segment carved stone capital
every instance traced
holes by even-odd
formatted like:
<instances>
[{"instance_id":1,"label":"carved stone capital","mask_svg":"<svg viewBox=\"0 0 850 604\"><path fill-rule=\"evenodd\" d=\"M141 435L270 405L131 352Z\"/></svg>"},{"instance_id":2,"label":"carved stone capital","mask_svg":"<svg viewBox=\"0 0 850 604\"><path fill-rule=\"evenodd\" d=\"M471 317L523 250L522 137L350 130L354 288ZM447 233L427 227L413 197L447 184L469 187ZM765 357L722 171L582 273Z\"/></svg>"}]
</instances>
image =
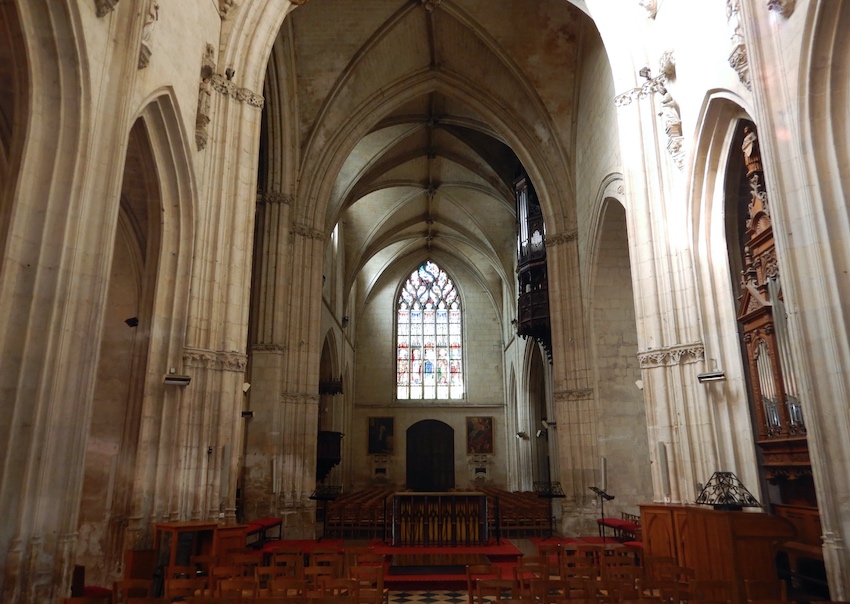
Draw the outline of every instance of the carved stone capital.
<instances>
[{"instance_id":1,"label":"carved stone capital","mask_svg":"<svg viewBox=\"0 0 850 604\"><path fill-rule=\"evenodd\" d=\"M223 95L247 104L258 109L262 109L264 105L264 97L253 92L246 88L239 88L233 81L228 79L220 74L214 74L211 79L211 83L213 90Z\"/></svg>"},{"instance_id":2,"label":"carved stone capital","mask_svg":"<svg viewBox=\"0 0 850 604\"><path fill-rule=\"evenodd\" d=\"M440 6L442 0L420 0L423 6L428 13L433 12L436 8Z\"/></svg>"},{"instance_id":3,"label":"carved stone capital","mask_svg":"<svg viewBox=\"0 0 850 604\"><path fill-rule=\"evenodd\" d=\"M96 11L97 17L101 18L105 16L109 13L113 11L119 0L94 0Z\"/></svg>"},{"instance_id":4,"label":"carved stone capital","mask_svg":"<svg viewBox=\"0 0 850 604\"><path fill-rule=\"evenodd\" d=\"M641 368L649 368L671 366L693 363L704 359L704 345L700 342L690 344L676 345L643 351L638 353L638 358Z\"/></svg>"},{"instance_id":5,"label":"carved stone capital","mask_svg":"<svg viewBox=\"0 0 850 604\"><path fill-rule=\"evenodd\" d=\"M566 233L559 233L546 237L546 247L552 247L557 246L567 242L576 241L578 238L578 231L574 230Z\"/></svg>"},{"instance_id":6,"label":"carved stone capital","mask_svg":"<svg viewBox=\"0 0 850 604\"><path fill-rule=\"evenodd\" d=\"M592 400L594 395L593 389L587 388L582 389L574 389L554 392L554 398L555 402L572 402L582 400Z\"/></svg>"},{"instance_id":7,"label":"carved stone capital","mask_svg":"<svg viewBox=\"0 0 850 604\"><path fill-rule=\"evenodd\" d=\"M307 238L318 240L325 240L326 236L324 232L314 229L304 225L299 225L297 224L292 226L291 232L292 234Z\"/></svg>"},{"instance_id":8,"label":"carved stone capital","mask_svg":"<svg viewBox=\"0 0 850 604\"><path fill-rule=\"evenodd\" d=\"M796 0L768 0L767 6L769 10L773 10L777 12L786 19L790 17L795 10Z\"/></svg>"}]
</instances>

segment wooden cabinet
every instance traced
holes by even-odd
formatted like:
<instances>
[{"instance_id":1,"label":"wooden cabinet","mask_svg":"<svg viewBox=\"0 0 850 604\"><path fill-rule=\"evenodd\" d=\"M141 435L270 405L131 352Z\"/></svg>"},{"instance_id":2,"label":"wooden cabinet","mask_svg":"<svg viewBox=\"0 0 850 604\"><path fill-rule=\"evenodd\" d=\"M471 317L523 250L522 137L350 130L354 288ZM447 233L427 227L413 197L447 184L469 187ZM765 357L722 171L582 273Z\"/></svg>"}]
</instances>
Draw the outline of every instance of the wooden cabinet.
<instances>
[{"instance_id":1,"label":"wooden cabinet","mask_svg":"<svg viewBox=\"0 0 850 604\"><path fill-rule=\"evenodd\" d=\"M794 526L786 519L766 514L741 511L721 511L702 506L652 504L640 506L645 556L671 556L676 558L680 566L693 568L696 579L733 581L732 602L745 603L744 580L776 580L775 554L784 542L794 538L796 533Z\"/></svg>"},{"instance_id":2,"label":"wooden cabinet","mask_svg":"<svg viewBox=\"0 0 850 604\"><path fill-rule=\"evenodd\" d=\"M227 564L227 550L246 547L247 537L247 525L222 525L214 522L189 521L185 522L154 523L154 546L157 566L189 566L191 556L212 554L218 556L221 564Z\"/></svg>"}]
</instances>

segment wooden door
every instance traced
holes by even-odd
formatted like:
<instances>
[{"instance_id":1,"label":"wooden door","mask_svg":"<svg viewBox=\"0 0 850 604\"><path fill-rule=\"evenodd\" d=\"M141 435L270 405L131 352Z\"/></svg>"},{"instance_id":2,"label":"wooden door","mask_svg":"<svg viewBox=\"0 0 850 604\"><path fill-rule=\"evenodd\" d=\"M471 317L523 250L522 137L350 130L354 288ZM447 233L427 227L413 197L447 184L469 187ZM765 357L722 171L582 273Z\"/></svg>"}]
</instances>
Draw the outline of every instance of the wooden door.
<instances>
[{"instance_id":1,"label":"wooden door","mask_svg":"<svg viewBox=\"0 0 850 604\"><path fill-rule=\"evenodd\" d=\"M446 491L455 487L454 454L454 430L448 425L437 420L423 420L410 427L407 431L407 447L406 451L407 467L407 487L415 491Z\"/></svg>"}]
</instances>

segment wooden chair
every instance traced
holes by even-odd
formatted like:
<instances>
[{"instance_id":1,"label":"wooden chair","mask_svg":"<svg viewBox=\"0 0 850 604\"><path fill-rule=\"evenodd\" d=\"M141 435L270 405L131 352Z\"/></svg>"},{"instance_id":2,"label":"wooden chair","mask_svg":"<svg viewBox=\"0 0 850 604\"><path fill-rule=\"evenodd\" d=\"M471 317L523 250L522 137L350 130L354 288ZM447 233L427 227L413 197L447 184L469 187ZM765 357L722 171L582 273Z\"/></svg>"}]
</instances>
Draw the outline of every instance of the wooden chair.
<instances>
[{"instance_id":1,"label":"wooden chair","mask_svg":"<svg viewBox=\"0 0 850 604\"><path fill-rule=\"evenodd\" d=\"M113 583L112 604L123 604L129 598L145 598L151 596L152 581L144 579L122 579Z\"/></svg>"},{"instance_id":2,"label":"wooden chair","mask_svg":"<svg viewBox=\"0 0 850 604\"><path fill-rule=\"evenodd\" d=\"M502 568L497 566L486 564L466 565L467 584L468 600L468 604L474 604L474 595L476 592L477 581L481 579L502 579Z\"/></svg>"},{"instance_id":3,"label":"wooden chair","mask_svg":"<svg viewBox=\"0 0 850 604\"><path fill-rule=\"evenodd\" d=\"M732 582L721 580L692 580L690 583L690 595L692 600L715 601L730 601L732 592Z\"/></svg>"},{"instance_id":4,"label":"wooden chair","mask_svg":"<svg viewBox=\"0 0 850 604\"><path fill-rule=\"evenodd\" d=\"M272 579L267 586L266 593L267 597L274 597L293 604L302 604L306 601L308 589L307 581L303 579L296 579L288 578L280 578Z\"/></svg>"},{"instance_id":5,"label":"wooden chair","mask_svg":"<svg viewBox=\"0 0 850 604\"><path fill-rule=\"evenodd\" d=\"M197 575L200 576L208 576L211 568L219 564L219 559L218 555L207 554L203 555L194 555L190 557L190 566L194 567Z\"/></svg>"},{"instance_id":6,"label":"wooden chair","mask_svg":"<svg viewBox=\"0 0 850 604\"><path fill-rule=\"evenodd\" d=\"M360 584L358 580L354 579L325 577L320 584L320 598L345 598L356 604L359 600L359 596Z\"/></svg>"},{"instance_id":7,"label":"wooden chair","mask_svg":"<svg viewBox=\"0 0 850 604\"><path fill-rule=\"evenodd\" d=\"M297 579L303 578L304 562L304 554L299 551L285 550L278 549L271 552L270 564L277 566L281 566L287 569L287 576Z\"/></svg>"},{"instance_id":8,"label":"wooden chair","mask_svg":"<svg viewBox=\"0 0 850 604\"><path fill-rule=\"evenodd\" d=\"M598 577L598 570L592 557L578 555L574 556L562 556L558 574L561 579L567 579L577 577L592 579Z\"/></svg>"},{"instance_id":9,"label":"wooden chair","mask_svg":"<svg viewBox=\"0 0 850 604\"><path fill-rule=\"evenodd\" d=\"M542 556L521 557L514 568L514 576L519 588L520 598L528 598L531 594L531 583L536 580L549 579L551 573L547 558Z\"/></svg>"},{"instance_id":10,"label":"wooden chair","mask_svg":"<svg viewBox=\"0 0 850 604\"><path fill-rule=\"evenodd\" d=\"M666 567L678 567L678 560L673 557L647 556L644 559L645 576L649 580L661 579Z\"/></svg>"},{"instance_id":11,"label":"wooden chair","mask_svg":"<svg viewBox=\"0 0 850 604\"><path fill-rule=\"evenodd\" d=\"M223 579L217 584L216 591L217 598L246 598L255 599L259 594L259 586L257 582L254 578L242 577L237 578L229 578Z\"/></svg>"},{"instance_id":12,"label":"wooden chair","mask_svg":"<svg viewBox=\"0 0 850 604\"><path fill-rule=\"evenodd\" d=\"M171 566L166 566L162 576L166 579L185 578L196 578L197 574L196 569L192 566L173 565Z\"/></svg>"},{"instance_id":13,"label":"wooden chair","mask_svg":"<svg viewBox=\"0 0 850 604\"><path fill-rule=\"evenodd\" d=\"M590 594L590 596L600 604L618 604L623 594L624 586L622 582L612 579L600 579L598 580L590 579L585 582L586 588ZM639 594L635 593L629 595L638 596Z\"/></svg>"},{"instance_id":14,"label":"wooden chair","mask_svg":"<svg viewBox=\"0 0 850 604\"><path fill-rule=\"evenodd\" d=\"M164 582L165 586L165 598L171 600L178 597L203 596L207 589L207 578L200 577L198 578L166 578Z\"/></svg>"},{"instance_id":15,"label":"wooden chair","mask_svg":"<svg viewBox=\"0 0 850 604\"><path fill-rule=\"evenodd\" d=\"M124 600L124 604L161 604L165 601L163 599L154 597L130 597Z\"/></svg>"},{"instance_id":16,"label":"wooden chair","mask_svg":"<svg viewBox=\"0 0 850 604\"><path fill-rule=\"evenodd\" d=\"M361 604L383 604L389 602L389 592L384 585L384 565L382 561L380 565L372 564L356 565L349 568L349 578L358 581L359 585L358 600Z\"/></svg>"},{"instance_id":17,"label":"wooden chair","mask_svg":"<svg viewBox=\"0 0 850 604\"><path fill-rule=\"evenodd\" d=\"M329 579L337 578L338 574L335 567L331 566L309 566L304 569L304 578L307 584L307 593L308 597L321 596L321 585L324 580Z\"/></svg>"},{"instance_id":18,"label":"wooden chair","mask_svg":"<svg viewBox=\"0 0 850 604\"><path fill-rule=\"evenodd\" d=\"M546 558L549 564L550 568L558 568L562 544L550 542L539 542L536 547L538 556L542 556Z\"/></svg>"},{"instance_id":19,"label":"wooden chair","mask_svg":"<svg viewBox=\"0 0 850 604\"><path fill-rule=\"evenodd\" d=\"M475 601L479 604L486 604L491 601L520 600L520 590L517 582L512 579L503 579L481 578L476 581L476 592Z\"/></svg>"},{"instance_id":20,"label":"wooden chair","mask_svg":"<svg viewBox=\"0 0 850 604\"><path fill-rule=\"evenodd\" d=\"M309 557L309 563L307 567L326 566L333 568L333 573L335 577L342 577L345 559L343 555L338 552L312 552Z\"/></svg>"},{"instance_id":21,"label":"wooden chair","mask_svg":"<svg viewBox=\"0 0 850 604\"><path fill-rule=\"evenodd\" d=\"M744 582L746 601L750 602L770 600L777 601L787 601L787 586L784 580L745 580Z\"/></svg>"},{"instance_id":22,"label":"wooden chair","mask_svg":"<svg viewBox=\"0 0 850 604\"><path fill-rule=\"evenodd\" d=\"M678 581L662 580L648 580L641 585L641 598L654 598L666 604L679 604L683 601L689 600L690 596L687 585Z\"/></svg>"},{"instance_id":23,"label":"wooden chair","mask_svg":"<svg viewBox=\"0 0 850 604\"><path fill-rule=\"evenodd\" d=\"M584 578L562 579L550 579L537 580L532 582L530 588L530 593L523 599L528 600L536 604L552 604L574 598L585 597L590 597L586 590Z\"/></svg>"},{"instance_id":24,"label":"wooden chair","mask_svg":"<svg viewBox=\"0 0 850 604\"><path fill-rule=\"evenodd\" d=\"M110 602L111 599L100 596L79 596L75 597L70 597L61 599L61 604L104 604Z\"/></svg>"}]
</instances>

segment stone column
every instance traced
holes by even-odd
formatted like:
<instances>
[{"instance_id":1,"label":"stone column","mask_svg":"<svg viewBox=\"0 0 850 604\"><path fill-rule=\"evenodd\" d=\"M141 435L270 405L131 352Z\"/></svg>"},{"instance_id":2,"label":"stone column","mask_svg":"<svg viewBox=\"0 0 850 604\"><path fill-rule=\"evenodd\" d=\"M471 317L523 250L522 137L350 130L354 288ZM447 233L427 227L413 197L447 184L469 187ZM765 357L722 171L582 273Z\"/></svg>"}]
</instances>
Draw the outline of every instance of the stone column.
<instances>
[{"instance_id":1,"label":"stone column","mask_svg":"<svg viewBox=\"0 0 850 604\"><path fill-rule=\"evenodd\" d=\"M316 451L318 423L318 390L321 343L322 268L326 237L323 233L302 225L292 224L293 200L290 196L272 192L258 197L258 231L252 347L250 406L254 413L248 435L245 480L246 512L249 516L271 514L284 518L284 529L289 537L313 537L315 504L309 498L315 487Z\"/></svg>"},{"instance_id":2,"label":"stone column","mask_svg":"<svg viewBox=\"0 0 850 604\"><path fill-rule=\"evenodd\" d=\"M587 530L590 515L586 506L592 505L594 497L589 487L597 484L598 458L596 403L590 381L591 372L588 363L587 334L580 285L577 230L547 237L546 241L550 300L556 300L558 304L550 304L553 357L553 393L556 426L550 429L550 438L557 433L557 453L559 461L560 476L552 476L552 480L560 481L566 496L564 503L565 510L574 510L575 517L564 519L566 531Z\"/></svg>"},{"instance_id":3,"label":"stone column","mask_svg":"<svg viewBox=\"0 0 850 604\"><path fill-rule=\"evenodd\" d=\"M625 174L627 221L634 288L639 356L644 387L654 501L693 501L697 482L705 482L718 467L712 422L704 387L697 382L696 374L704 370L705 356L686 210L683 181L680 162L684 155L678 106L666 87L666 77L662 75L616 97ZM758 484L743 477L746 484Z\"/></svg>"}]
</instances>

